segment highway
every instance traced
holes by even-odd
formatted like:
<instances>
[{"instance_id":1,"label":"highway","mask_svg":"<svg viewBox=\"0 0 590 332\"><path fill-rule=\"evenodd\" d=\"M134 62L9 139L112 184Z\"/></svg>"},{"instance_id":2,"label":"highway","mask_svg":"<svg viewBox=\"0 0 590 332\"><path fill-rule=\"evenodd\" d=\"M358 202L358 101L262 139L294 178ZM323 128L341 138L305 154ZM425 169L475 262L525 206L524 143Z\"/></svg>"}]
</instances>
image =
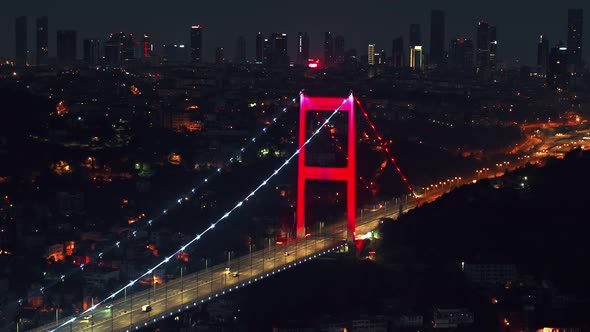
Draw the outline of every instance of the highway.
<instances>
[{"instance_id":1,"label":"highway","mask_svg":"<svg viewBox=\"0 0 590 332\"><path fill-rule=\"evenodd\" d=\"M181 276L181 278L138 292L129 289L126 294L121 294L117 299L100 304L92 313L92 317L88 317L90 313L78 316L72 323L64 324L74 317L65 317L51 324L47 324L28 331L51 331L58 327L57 331L130 331L168 317L174 316L180 312L250 284L327 253L344 247L346 240L345 223L337 225L329 225L320 230L319 233L281 245L274 244L269 248L259 250L231 260L229 265L224 263L193 273ZM364 212L362 217L357 219L357 235L364 234L377 228L381 217L396 217L400 207L392 201L380 209ZM416 202L409 199L403 204L404 212L416 207ZM145 305L149 305L152 309L146 313L141 309Z\"/></svg>"}]
</instances>

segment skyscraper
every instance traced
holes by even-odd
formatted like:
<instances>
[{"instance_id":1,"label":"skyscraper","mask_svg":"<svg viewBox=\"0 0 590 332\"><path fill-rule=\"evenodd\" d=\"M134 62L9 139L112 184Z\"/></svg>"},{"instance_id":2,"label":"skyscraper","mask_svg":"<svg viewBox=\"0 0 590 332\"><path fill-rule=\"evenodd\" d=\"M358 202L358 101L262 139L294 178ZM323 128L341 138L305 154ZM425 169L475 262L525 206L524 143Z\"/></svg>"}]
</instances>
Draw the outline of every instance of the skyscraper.
<instances>
[{"instance_id":1,"label":"skyscraper","mask_svg":"<svg viewBox=\"0 0 590 332\"><path fill-rule=\"evenodd\" d=\"M270 62L274 65L287 65L289 64L287 35L286 33L275 32L271 34L271 60Z\"/></svg>"},{"instance_id":2,"label":"skyscraper","mask_svg":"<svg viewBox=\"0 0 590 332\"><path fill-rule=\"evenodd\" d=\"M431 24L430 57L430 61L433 65L440 66L444 63L445 57L445 15L444 11L440 10L431 10Z\"/></svg>"},{"instance_id":3,"label":"skyscraper","mask_svg":"<svg viewBox=\"0 0 590 332\"><path fill-rule=\"evenodd\" d=\"M49 40L48 33L48 18L45 16L36 19L36 65L44 65L48 64L48 38Z\"/></svg>"},{"instance_id":4,"label":"skyscraper","mask_svg":"<svg viewBox=\"0 0 590 332\"><path fill-rule=\"evenodd\" d=\"M191 28L190 42L191 54L191 63L198 64L202 63L202 25L192 25Z\"/></svg>"},{"instance_id":5,"label":"skyscraper","mask_svg":"<svg viewBox=\"0 0 590 332\"><path fill-rule=\"evenodd\" d=\"M455 71L462 72L471 72L473 68L474 48L473 41L469 39L458 38L450 41L449 54L449 65L450 69Z\"/></svg>"},{"instance_id":6,"label":"skyscraper","mask_svg":"<svg viewBox=\"0 0 590 332\"><path fill-rule=\"evenodd\" d=\"M263 59L262 63L266 65L267 65L271 64L272 54L271 42L269 38L265 38L264 37L262 45L263 45L262 51L263 49L262 55L263 53Z\"/></svg>"},{"instance_id":7,"label":"skyscraper","mask_svg":"<svg viewBox=\"0 0 590 332\"><path fill-rule=\"evenodd\" d=\"M424 58L423 47L419 45L416 45L410 48L410 68L414 69L415 70L422 70L424 67Z\"/></svg>"},{"instance_id":8,"label":"skyscraper","mask_svg":"<svg viewBox=\"0 0 590 332\"><path fill-rule=\"evenodd\" d=\"M95 65L99 63L100 57L100 48L101 42L97 39L84 39L83 44L83 60L85 64L91 65Z\"/></svg>"},{"instance_id":9,"label":"skyscraper","mask_svg":"<svg viewBox=\"0 0 590 332\"><path fill-rule=\"evenodd\" d=\"M244 36L240 35L237 40L236 47L236 52L234 60L237 63L246 63L246 40Z\"/></svg>"},{"instance_id":10,"label":"skyscraper","mask_svg":"<svg viewBox=\"0 0 590 332\"><path fill-rule=\"evenodd\" d=\"M409 61L409 67L415 70L419 70L423 68L424 63L423 62L424 57L422 43L422 39L421 32L419 24L410 24L409 44L410 48Z\"/></svg>"},{"instance_id":11,"label":"skyscraper","mask_svg":"<svg viewBox=\"0 0 590 332\"><path fill-rule=\"evenodd\" d=\"M545 38L545 35L540 35L538 44L537 49L537 65L543 73L547 71L549 52L549 42L547 38Z\"/></svg>"},{"instance_id":12,"label":"skyscraper","mask_svg":"<svg viewBox=\"0 0 590 332\"><path fill-rule=\"evenodd\" d=\"M341 35L337 35L334 40L334 63L339 64L341 64L345 62L345 44L344 37Z\"/></svg>"},{"instance_id":13,"label":"skyscraper","mask_svg":"<svg viewBox=\"0 0 590 332\"><path fill-rule=\"evenodd\" d=\"M264 38L261 32L258 32L256 38L256 54L255 63L258 64L263 64L264 62Z\"/></svg>"},{"instance_id":14,"label":"skyscraper","mask_svg":"<svg viewBox=\"0 0 590 332\"><path fill-rule=\"evenodd\" d=\"M372 66L375 65L375 44L368 44L368 65Z\"/></svg>"},{"instance_id":15,"label":"skyscraper","mask_svg":"<svg viewBox=\"0 0 590 332\"><path fill-rule=\"evenodd\" d=\"M324 43L324 64L327 66L333 64L334 60L334 41L333 36L331 32L325 32Z\"/></svg>"},{"instance_id":16,"label":"skyscraper","mask_svg":"<svg viewBox=\"0 0 590 332\"><path fill-rule=\"evenodd\" d=\"M16 66L26 66L28 61L28 53L27 30L27 16L16 17L15 26L15 50Z\"/></svg>"},{"instance_id":17,"label":"skyscraper","mask_svg":"<svg viewBox=\"0 0 590 332\"><path fill-rule=\"evenodd\" d=\"M547 73L547 86L554 89L558 88L563 89L567 89L568 81L569 77L567 67L567 60L570 54L567 47L564 47L561 43L556 46L551 48L549 56L549 61Z\"/></svg>"},{"instance_id":18,"label":"skyscraper","mask_svg":"<svg viewBox=\"0 0 590 332\"><path fill-rule=\"evenodd\" d=\"M387 60L386 51L382 49L379 53L376 54L376 59L377 57L376 63L379 65L385 65Z\"/></svg>"},{"instance_id":19,"label":"skyscraper","mask_svg":"<svg viewBox=\"0 0 590 332\"><path fill-rule=\"evenodd\" d=\"M488 22L482 20L478 23L477 32L477 38L476 45L477 49L476 58L476 65L478 72L483 74L488 72L490 67L490 27Z\"/></svg>"},{"instance_id":20,"label":"skyscraper","mask_svg":"<svg viewBox=\"0 0 590 332\"><path fill-rule=\"evenodd\" d=\"M492 70L496 69L497 59L497 48L498 44L497 39L497 30L496 26L489 26L489 65Z\"/></svg>"},{"instance_id":21,"label":"skyscraper","mask_svg":"<svg viewBox=\"0 0 590 332\"><path fill-rule=\"evenodd\" d=\"M105 60L108 64L113 65L119 65L127 63L133 61L135 52L135 45L133 41L133 34L127 34L124 32L120 32L118 33L111 33L108 40L104 43L104 54Z\"/></svg>"},{"instance_id":22,"label":"skyscraper","mask_svg":"<svg viewBox=\"0 0 590 332\"><path fill-rule=\"evenodd\" d=\"M143 34L143 36L139 45L141 49L139 53L135 55L141 58L148 58L152 56L153 49L153 45L150 38L148 34Z\"/></svg>"},{"instance_id":23,"label":"skyscraper","mask_svg":"<svg viewBox=\"0 0 590 332\"><path fill-rule=\"evenodd\" d=\"M402 68L404 65L404 48L403 37L401 36L393 40L392 51L392 63L393 67L398 68Z\"/></svg>"},{"instance_id":24,"label":"skyscraper","mask_svg":"<svg viewBox=\"0 0 590 332\"><path fill-rule=\"evenodd\" d=\"M224 48L222 47L216 47L215 50L215 64L221 64L225 63L224 50Z\"/></svg>"},{"instance_id":25,"label":"skyscraper","mask_svg":"<svg viewBox=\"0 0 590 332\"><path fill-rule=\"evenodd\" d=\"M422 39L420 25L418 24L411 24L410 27L409 41L409 45L410 47L417 46L422 46Z\"/></svg>"},{"instance_id":26,"label":"skyscraper","mask_svg":"<svg viewBox=\"0 0 590 332\"><path fill-rule=\"evenodd\" d=\"M57 33L57 59L59 64L64 65L69 65L73 64L76 60L77 43L77 32L74 30L58 30Z\"/></svg>"},{"instance_id":27,"label":"skyscraper","mask_svg":"<svg viewBox=\"0 0 590 332\"><path fill-rule=\"evenodd\" d=\"M298 34L298 38L297 43L298 41L297 56L297 63L301 65L306 65L309 58L309 42L310 44L309 36L307 32L301 33L303 32L299 32Z\"/></svg>"},{"instance_id":28,"label":"skyscraper","mask_svg":"<svg viewBox=\"0 0 590 332\"><path fill-rule=\"evenodd\" d=\"M570 72L575 72L579 68L582 63L583 35L583 9L568 9L568 35L567 35L568 63Z\"/></svg>"}]
</instances>

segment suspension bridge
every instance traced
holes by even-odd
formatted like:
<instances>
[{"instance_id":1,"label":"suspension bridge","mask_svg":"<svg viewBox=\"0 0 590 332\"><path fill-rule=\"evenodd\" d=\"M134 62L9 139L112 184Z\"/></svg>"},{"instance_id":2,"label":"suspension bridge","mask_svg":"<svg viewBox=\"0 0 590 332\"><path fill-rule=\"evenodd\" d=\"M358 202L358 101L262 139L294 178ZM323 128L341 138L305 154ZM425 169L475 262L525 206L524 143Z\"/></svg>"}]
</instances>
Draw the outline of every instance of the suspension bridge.
<instances>
[{"instance_id":1,"label":"suspension bridge","mask_svg":"<svg viewBox=\"0 0 590 332\"><path fill-rule=\"evenodd\" d=\"M120 289L113 291L111 295L75 316L64 317L52 323L35 328L29 331L133 331L145 327L211 300L218 298L254 283L261 282L274 275L327 254L346 251L359 235L375 230L384 217L396 217L401 210L406 211L421 204L388 147L384 149L388 159L395 167L410 192L403 202L397 199L383 204L380 208L366 213L357 218L358 210L356 206L356 141L355 108L359 107L381 145L383 140L358 99L351 94L344 98L334 97L312 97L301 92L299 96L300 119L298 148L285 162L226 213L190 241ZM250 252L222 263L185 275L181 269L180 278L161 284L153 283L153 287L139 291L133 289L141 279L154 278L154 271L197 242L218 224L231 216L289 164L298 156L298 178L296 238L284 243L269 243L268 247ZM316 229L305 229L305 187L308 180L346 181L347 204L346 217L342 221ZM327 126L338 112L347 112L348 123L347 152L348 165L344 167L307 167L305 159L307 145ZM307 137L306 119L308 111L329 111L329 116ZM430 193L422 199L429 200L437 197L438 193ZM249 144L255 144L258 135L252 138ZM266 126L260 134L267 132ZM168 212L164 209L160 217ZM273 123L278 122L275 116ZM234 156L228 162L233 162Z\"/></svg>"}]
</instances>

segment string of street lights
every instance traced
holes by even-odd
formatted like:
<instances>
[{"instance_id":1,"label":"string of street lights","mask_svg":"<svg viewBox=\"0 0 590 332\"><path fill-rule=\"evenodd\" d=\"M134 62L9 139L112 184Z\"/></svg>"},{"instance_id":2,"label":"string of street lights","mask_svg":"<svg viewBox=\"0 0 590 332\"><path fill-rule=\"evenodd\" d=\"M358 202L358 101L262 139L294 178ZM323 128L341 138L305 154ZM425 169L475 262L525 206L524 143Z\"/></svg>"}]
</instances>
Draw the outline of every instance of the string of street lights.
<instances>
[{"instance_id":1,"label":"string of street lights","mask_svg":"<svg viewBox=\"0 0 590 332\"><path fill-rule=\"evenodd\" d=\"M168 208L162 209L160 213L143 224L134 223L136 229L132 231L132 237L127 237L127 240L132 240L137 238L137 234L139 230L152 226L157 221L163 218L171 210L181 205L190 196L195 195L197 191L207 184L211 180L236 162L239 155L243 153L256 143L256 141L265 135L271 127L276 124L281 115L287 112L289 106L285 106L276 113L271 121L251 138L247 140L245 145L231 155L223 164L201 180L188 192L182 195L177 199ZM25 298L21 298L16 301L15 305L22 305L24 300L42 294L49 289L57 285L66 281L66 279L84 270L86 264L82 263L79 267L67 273L63 274L51 284L46 286L41 287L33 292L29 293ZM120 248L123 243L118 240L98 253L92 258L101 260L106 252L107 253L116 248ZM294 103L297 102L297 98L301 96L304 90L300 90L297 97L290 100ZM139 221L146 219L139 219Z\"/></svg>"},{"instance_id":2,"label":"string of street lights","mask_svg":"<svg viewBox=\"0 0 590 332\"><path fill-rule=\"evenodd\" d=\"M313 133L290 157L286 159L284 163L259 184L252 192L242 199L232 208L203 231L199 233L191 240L179 248L178 250L171 254L139 276L118 290L114 292L108 297L95 304L86 310L78 314L50 331L51 332L55 331L66 325L74 322L80 316L93 312L97 307L106 302L113 299L128 288L133 286L137 282L153 273L155 270L169 262L173 258L180 253L184 251L190 246L201 239L205 235L216 227L220 222L226 219L236 210L249 200L253 196L284 168L288 165L291 160L297 156L304 147L310 143L312 139L318 135L322 129L328 125L333 117L337 114L341 107L348 101L353 103L352 94L350 94ZM166 214L167 210L163 210L163 214Z\"/></svg>"}]
</instances>

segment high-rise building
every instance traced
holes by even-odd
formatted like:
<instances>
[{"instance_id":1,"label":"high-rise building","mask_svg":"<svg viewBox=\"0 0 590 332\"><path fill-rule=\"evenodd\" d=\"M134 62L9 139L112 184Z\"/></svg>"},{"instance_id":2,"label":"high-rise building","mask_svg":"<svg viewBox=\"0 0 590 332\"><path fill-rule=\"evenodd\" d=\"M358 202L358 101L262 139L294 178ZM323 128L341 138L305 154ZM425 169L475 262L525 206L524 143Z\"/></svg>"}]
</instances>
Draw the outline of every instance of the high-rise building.
<instances>
[{"instance_id":1,"label":"high-rise building","mask_svg":"<svg viewBox=\"0 0 590 332\"><path fill-rule=\"evenodd\" d=\"M420 25L418 24L411 24L410 27L409 41L409 45L410 47L417 46L422 46L422 39Z\"/></svg>"},{"instance_id":2,"label":"high-rise building","mask_svg":"<svg viewBox=\"0 0 590 332\"><path fill-rule=\"evenodd\" d=\"M449 68L452 70L462 72L471 72L473 68L474 54L474 48L473 41L469 39L458 38L451 40L449 50Z\"/></svg>"},{"instance_id":3,"label":"high-rise building","mask_svg":"<svg viewBox=\"0 0 590 332\"><path fill-rule=\"evenodd\" d=\"M387 59L386 55L386 51L382 49L380 52L376 53L376 64L381 65L385 65L387 60L385 59Z\"/></svg>"},{"instance_id":4,"label":"high-rise building","mask_svg":"<svg viewBox=\"0 0 590 332\"><path fill-rule=\"evenodd\" d=\"M286 33L275 32L271 34L271 63L274 65L289 65L288 48L288 41Z\"/></svg>"},{"instance_id":5,"label":"high-rise building","mask_svg":"<svg viewBox=\"0 0 590 332\"><path fill-rule=\"evenodd\" d=\"M537 49L537 65L542 72L546 72L547 71L549 52L549 40L544 36L546 35L540 35L539 38Z\"/></svg>"},{"instance_id":6,"label":"high-rise building","mask_svg":"<svg viewBox=\"0 0 590 332\"><path fill-rule=\"evenodd\" d=\"M216 47L215 50L215 64L221 64L225 63L224 50L224 48L222 47Z\"/></svg>"},{"instance_id":7,"label":"high-rise building","mask_svg":"<svg viewBox=\"0 0 590 332\"><path fill-rule=\"evenodd\" d=\"M306 65L309 58L309 42L310 44L309 36L307 32L301 33L303 32L299 32L298 35L297 46L297 63L300 65Z\"/></svg>"},{"instance_id":8,"label":"high-rise building","mask_svg":"<svg viewBox=\"0 0 590 332\"><path fill-rule=\"evenodd\" d=\"M429 63L431 63L436 66L440 66L444 63L445 57L445 15L444 11L440 10L431 10L431 28L430 51L430 59Z\"/></svg>"},{"instance_id":9,"label":"high-rise building","mask_svg":"<svg viewBox=\"0 0 590 332\"><path fill-rule=\"evenodd\" d=\"M143 34L143 36L139 45L140 47L140 52L137 52L136 55L141 58L149 58L152 56L153 52L153 45L150 38L148 34Z\"/></svg>"},{"instance_id":10,"label":"high-rise building","mask_svg":"<svg viewBox=\"0 0 590 332\"><path fill-rule=\"evenodd\" d=\"M546 80L547 78L547 86L553 89L559 88L560 89L566 89L569 81L569 77L567 68L567 64L568 58L571 53L568 52L568 48L563 46L561 42L556 46L551 48L549 55L549 62L548 66Z\"/></svg>"},{"instance_id":11,"label":"high-rise building","mask_svg":"<svg viewBox=\"0 0 590 332\"><path fill-rule=\"evenodd\" d=\"M331 32L325 32L324 41L324 64L327 66L332 65L334 62L334 41L333 36Z\"/></svg>"},{"instance_id":12,"label":"high-rise building","mask_svg":"<svg viewBox=\"0 0 590 332\"><path fill-rule=\"evenodd\" d=\"M104 44L104 55L106 63L113 65L119 65L123 64L128 63L134 60L135 49L135 45L133 41L133 34L127 34L124 32L120 32L118 33L111 33L108 40Z\"/></svg>"},{"instance_id":13,"label":"high-rise building","mask_svg":"<svg viewBox=\"0 0 590 332\"><path fill-rule=\"evenodd\" d=\"M246 40L244 36L240 35L237 40L236 47L236 51L235 55L234 62L239 63L246 63Z\"/></svg>"},{"instance_id":14,"label":"high-rise building","mask_svg":"<svg viewBox=\"0 0 590 332\"><path fill-rule=\"evenodd\" d=\"M497 37L497 30L496 26L490 26L489 29L489 65L492 70L496 69L497 61L497 48L498 44Z\"/></svg>"},{"instance_id":15,"label":"high-rise building","mask_svg":"<svg viewBox=\"0 0 590 332\"><path fill-rule=\"evenodd\" d=\"M334 40L334 63L339 64L340 64L344 63L346 58L345 55L345 44L344 37L341 35L337 35Z\"/></svg>"},{"instance_id":16,"label":"high-rise building","mask_svg":"<svg viewBox=\"0 0 590 332\"><path fill-rule=\"evenodd\" d=\"M36 23L36 65L48 65L48 42L49 38L48 23L48 17L45 16L37 18Z\"/></svg>"},{"instance_id":17,"label":"high-rise building","mask_svg":"<svg viewBox=\"0 0 590 332\"><path fill-rule=\"evenodd\" d=\"M409 65L411 69L418 70L422 70L424 67L424 58L423 47L419 45L417 45L410 48L410 61Z\"/></svg>"},{"instance_id":18,"label":"high-rise building","mask_svg":"<svg viewBox=\"0 0 590 332\"><path fill-rule=\"evenodd\" d=\"M162 57L161 59L162 63L172 63L179 64L186 63L188 58L188 47L181 43L167 43L163 45Z\"/></svg>"},{"instance_id":19,"label":"high-rise building","mask_svg":"<svg viewBox=\"0 0 590 332\"><path fill-rule=\"evenodd\" d=\"M583 9L568 9L568 32L567 36L568 62L570 72L575 72L579 68L582 63L583 37Z\"/></svg>"},{"instance_id":20,"label":"high-rise building","mask_svg":"<svg viewBox=\"0 0 590 332\"><path fill-rule=\"evenodd\" d=\"M202 25L192 25L191 28L190 42L191 54L191 63L198 64L202 63Z\"/></svg>"},{"instance_id":21,"label":"high-rise building","mask_svg":"<svg viewBox=\"0 0 590 332\"><path fill-rule=\"evenodd\" d=\"M83 44L83 60L85 64L92 65L96 65L99 63L101 54L100 51L101 44L100 40L96 39L84 39Z\"/></svg>"},{"instance_id":22,"label":"high-rise building","mask_svg":"<svg viewBox=\"0 0 590 332\"><path fill-rule=\"evenodd\" d=\"M422 39L421 32L419 24L410 24L409 45L410 49L409 60L409 67L415 70L420 70L423 68L424 62L423 63L424 57L422 43Z\"/></svg>"},{"instance_id":23,"label":"high-rise building","mask_svg":"<svg viewBox=\"0 0 590 332\"><path fill-rule=\"evenodd\" d=\"M258 64L263 64L264 62L264 38L261 32L258 32L256 38L256 54L255 63Z\"/></svg>"},{"instance_id":24,"label":"high-rise building","mask_svg":"<svg viewBox=\"0 0 590 332\"><path fill-rule=\"evenodd\" d=\"M368 65L372 66L375 65L375 44L368 44Z\"/></svg>"},{"instance_id":25,"label":"high-rise building","mask_svg":"<svg viewBox=\"0 0 590 332\"><path fill-rule=\"evenodd\" d=\"M27 16L16 17L15 26L15 57L17 66L26 66L28 63L28 52L27 29Z\"/></svg>"},{"instance_id":26,"label":"high-rise building","mask_svg":"<svg viewBox=\"0 0 590 332\"><path fill-rule=\"evenodd\" d=\"M497 49L496 28L492 26L490 26L488 22L482 20L478 24L477 30L476 53L476 66L478 74L485 76L489 73L490 69L495 68L496 64Z\"/></svg>"},{"instance_id":27,"label":"high-rise building","mask_svg":"<svg viewBox=\"0 0 590 332\"><path fill-rule=\"evenodd\" d=\"M271 42L269 38L264 38L263 41L263 59L262 63L266 65L267 65L271 64L272 54Z\"/></svg>"},{"instance_id":28,"label":"high-rise building","mask_svg":"<svg viewBox=\"0 0 590 332\"><path fill-rule=\"evenodd\" d=\"M59 64L64 65L70 65L75 63L77 55L77 32L74 30L58 30L57 33L57 59Z\"/></svg>"},{"instance_id":29,"label":"high-rise building","mask_svg":"<svg viewBox=\"0 0 590 332\"><path fill-rule=\"evenodd\" d=\"M393 67L398 68L402 68L404 65L404 48L403 37L401 36L393 40L392 51L392 63Z\"/></svg>"}]
</instances>

